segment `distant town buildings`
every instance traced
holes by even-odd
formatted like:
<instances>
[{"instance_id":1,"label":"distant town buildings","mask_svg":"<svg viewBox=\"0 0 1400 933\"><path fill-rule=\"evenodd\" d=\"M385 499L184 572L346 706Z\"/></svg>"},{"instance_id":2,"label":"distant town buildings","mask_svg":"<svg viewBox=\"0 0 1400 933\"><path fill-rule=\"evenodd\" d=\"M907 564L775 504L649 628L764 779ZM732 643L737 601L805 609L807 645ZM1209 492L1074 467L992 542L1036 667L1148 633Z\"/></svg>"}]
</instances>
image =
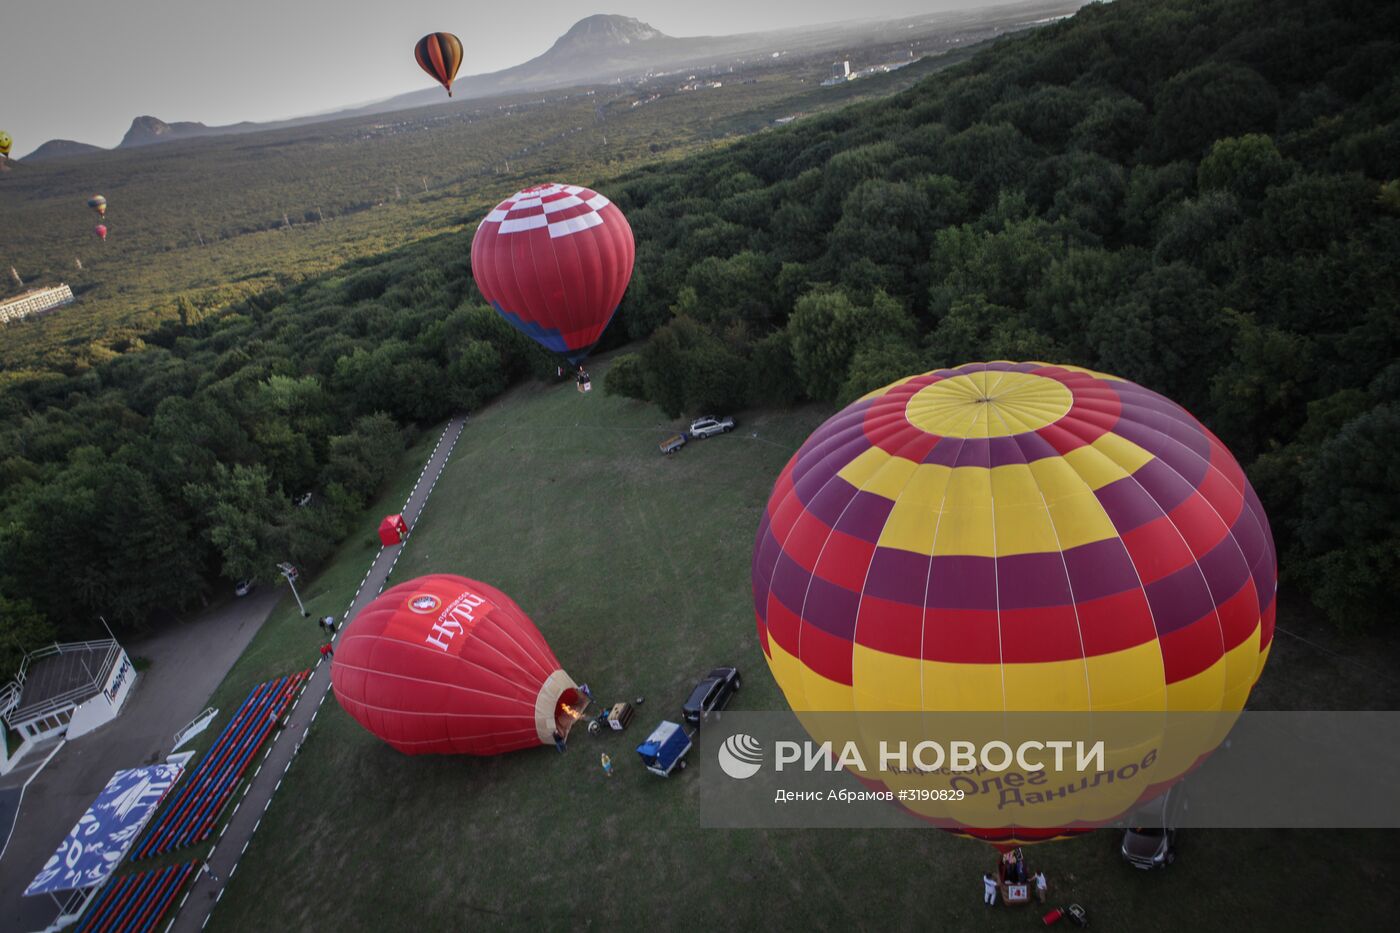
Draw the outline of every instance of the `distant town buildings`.
<instances>
[{"instance_id":1,"label":"distant town buildings","mask_svg":"<svg viewBox=\"0 0 1400 933\"><path fill-rule=\"evenodd\" d=\"M830 87L877 74L889 73L912 64L915 59L911 50L907 53L908 58L903 61L880 64L856 71L852 71L849 60L844 60L833 63L831 76L821 82L821 86Z\"/></svg>"},{"instance_id":2,"label":"distant town buildings","mask_svg":"<svg viewBox=\"0 0 1400 933\"><path fill-rule=\"evenodd\" d=\"M43 314L73 302L74 297L70 287L66 283L55 287L32 290L16 297L0 301L0 323L9 323L32 315Z\"/></svg>"}]
</instances>

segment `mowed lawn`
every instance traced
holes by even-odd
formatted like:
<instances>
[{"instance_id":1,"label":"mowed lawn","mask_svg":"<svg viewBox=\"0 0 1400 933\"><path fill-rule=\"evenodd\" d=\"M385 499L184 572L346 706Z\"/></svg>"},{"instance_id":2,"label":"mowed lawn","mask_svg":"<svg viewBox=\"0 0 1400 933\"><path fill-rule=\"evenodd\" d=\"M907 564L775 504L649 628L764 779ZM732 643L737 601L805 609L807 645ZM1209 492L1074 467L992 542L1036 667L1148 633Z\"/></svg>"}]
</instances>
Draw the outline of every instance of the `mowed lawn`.
<instances>
[{"instance_id":1,"label":"mowed lawn","mask_svg":"<svg viewBox=\"0 0 1400 933\"><path fill-rule=\"evenodd\" d=\"M933 830L833 831L725 831L700 829L694 773L663 781L645 772L631 750L660 718L674 718L691 684L713 664L737 664L746 675L735 708L776 709L784 702L764 664L752 617L748 569L753 536L774 477L827 410L741 413L738 430L663 458L655 445L680 427L649 405L604 396L599 364L593 393L581 397L571 384L522 386L472 417L395 570L394 582L435 571L476 577L509 592L533 618L565 667L603 702L646 696L629 731L595 738L577 731L565 755L547 747L490 759L403 756L371 737L328 699L210 921L210 930L597 929L1024 929L1040 925L1035 908L983 908L980 875L994 865L994 849ZM1098 930L1381 928L1400 892L1396 833L1184 832L1181 860L1167 872L1136 872L1118 859L1116 835L1106 832L1027 850L1032 864L1048 872L1054 903L1083 902ZM282 638L280 627L296 622L275 617L235 673L263 677L314 659L314 638ZM353 540L323 576L337 603L313 611L342 611L373 555L373 545ZM1291 645L1264 678L1308 669L1307 656ZM1338 663L1335 678L1370 683L1365 671ZM619 766L611 780L598 767L602 750ZM398 481L411 485L417 466Z\"/></svg>"}]
</instances>

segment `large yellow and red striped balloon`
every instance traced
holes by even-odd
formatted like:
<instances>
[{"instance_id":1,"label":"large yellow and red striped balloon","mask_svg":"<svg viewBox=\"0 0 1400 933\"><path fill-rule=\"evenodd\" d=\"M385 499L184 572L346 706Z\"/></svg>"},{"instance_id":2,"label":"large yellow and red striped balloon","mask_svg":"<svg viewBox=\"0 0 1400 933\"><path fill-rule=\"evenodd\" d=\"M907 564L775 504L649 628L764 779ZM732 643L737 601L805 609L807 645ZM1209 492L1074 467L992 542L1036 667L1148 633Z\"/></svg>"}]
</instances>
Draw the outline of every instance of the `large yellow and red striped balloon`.
<instances>
[{"instance_id":1,"label":"large yellow and red striped balloon","mask_svg":"<svg viewBox=\"0 0 1400 933\"><path fill-rule=\"evenodd\" d=\"M1130 381L1070 366L993 361L913 376L867 395L829 419L801 447L778 477L758 532L752 567L757 625L768 664L794 711L1239 711L1260 674L1272 639L1277 563L1266 515L1238 463L1214 435L1179 405ZM1035 841L1060 835L1053 829L1012 831L986 827L968 832L997 841Z\"/></svg>"}]
</instances>

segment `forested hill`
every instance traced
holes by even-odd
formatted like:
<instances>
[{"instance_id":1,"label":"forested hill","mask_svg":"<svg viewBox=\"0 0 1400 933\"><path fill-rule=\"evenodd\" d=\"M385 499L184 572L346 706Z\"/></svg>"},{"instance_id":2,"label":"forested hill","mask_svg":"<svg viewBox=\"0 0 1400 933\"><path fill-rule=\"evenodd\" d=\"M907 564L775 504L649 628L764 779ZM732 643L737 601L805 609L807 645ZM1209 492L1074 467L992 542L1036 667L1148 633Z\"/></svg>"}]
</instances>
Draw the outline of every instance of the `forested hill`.
<instances>
[{"instance_id":1,"label":"forested hill","mask_svg":"<svg viewBox=\"0 0 1400 933\"><path fill-rule=\"evenodd\" d=\"M613 192L638 235L637 271L620 318L631 337L651 336L644 349L613 364L608 390L650 399L672 413L808 398L842 403L907 374L974 360L1029 359L1068 362L1128 377L1179 401L1211 427L1244 463L1270 514L1281 553L1284 587L1307 593L1343 626L1390 618L1400 595L1400 360L1400 4L1312 0L1118 0L999 46L890 100L853 108L695 160L635 174Z\"/></svg>"},{"instance_id":2,"label":"forested hill","mask_svg":"<svg viewBox=\"0 0 1400 933\"><path fill-rule=\"evenodd\" d=\"M1339 623L1358 626L1383 617L1400 597L1400 472L1392 453L1400 416L1400 5L1379 3L1120 0L994 47L894 98L803 121L697 158L598 183L628 214L638 241L636 276L608 340L646 339L612 364L608 389L653 400L670 413L814 399L836 403L902 375L963 361L1000 358L1056 360L1114 372L1174 397L1205 421L1240 457L1270 511L1287 588L1307 593ZM187 605L231 579L274 573L270 556L310 564L325 556L383 478L402 442L400 428L478 405L516 379L552 364L485 308L470 279L467 230L416 244L203 320L194 308L131 352L75 377L16 384L0 395L0 618L23 641L84 627L100 612L125 627ZM295 508L294 495L314 490L312 506Z\"/></svg>"}]
</instances>

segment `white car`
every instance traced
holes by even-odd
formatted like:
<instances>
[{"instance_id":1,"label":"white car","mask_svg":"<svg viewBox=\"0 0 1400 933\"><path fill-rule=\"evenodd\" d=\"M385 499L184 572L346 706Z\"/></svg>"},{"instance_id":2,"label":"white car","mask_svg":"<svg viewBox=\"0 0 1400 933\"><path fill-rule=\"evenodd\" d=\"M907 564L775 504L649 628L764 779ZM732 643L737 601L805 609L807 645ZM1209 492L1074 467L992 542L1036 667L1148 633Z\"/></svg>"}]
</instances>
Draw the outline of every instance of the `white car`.
<instances>
[{"instance_id":1,"label":"white car","mask_svg":"<svg viewBox=\"0 0 1400 933\"><path fill-rule=\"evenodd\" d=\"M706 438L714 435L731 431L735 425L734 419L730 417L719 419L712 416L704 416L695 420L691 424L688 432L690 436L699 439Z\"/></svg>"},{"instance_id":2,"label":"white car","mask_svg":"<svg viewBox=\"0 0 1400 933\"><path fill-rule=\"evenodd\" d=\"M254 588L255 584L249 580L242 580L237 582L234 593L238 597L243 597L249 594Z\"/></svg>"}]
</instances>

